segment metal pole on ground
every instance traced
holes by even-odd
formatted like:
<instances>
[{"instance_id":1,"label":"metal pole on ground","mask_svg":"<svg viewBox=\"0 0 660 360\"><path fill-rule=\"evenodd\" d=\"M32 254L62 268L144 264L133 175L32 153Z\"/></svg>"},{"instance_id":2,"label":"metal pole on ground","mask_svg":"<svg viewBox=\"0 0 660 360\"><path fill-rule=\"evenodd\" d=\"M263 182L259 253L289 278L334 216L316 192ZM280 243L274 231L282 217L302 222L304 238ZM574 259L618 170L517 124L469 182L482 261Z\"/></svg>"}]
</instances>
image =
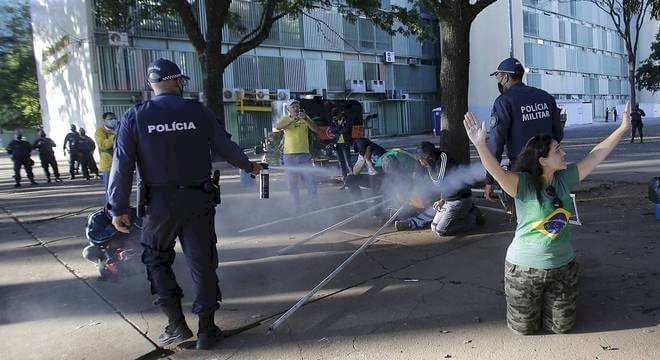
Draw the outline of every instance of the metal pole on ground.
<instances>
[{"instance_id":1,"label":"metal pole on ground","mask_svg":"<svg viewBox=\"0 0 660 360\"><path fill-rule=\"evenodd\" d=\"M292 307L274 322L268 329L268 333L270 333L280 325L286 321L289 317L301 307L316 293L321 289L337 275L342 271L345 266L351 262L354 258L360 254L369 246L375 242L384 229L388 226L395 220L407 204L403 204L371 237L364 242L362 246L358 249L316 286L304 296Z\"/></svg>"},{"instance_id":2,"label":"metal pole on ground","mask_svg":"<svg viewBox=\"0 0 660 360\"><path fill-rule=\"evenodd\" d=\"M378 195L373 197L352 202L331 207L317 210L313 211L300 215L286 218L255 226L248 228L243 229L238 231L238 233L242 233L262 228L279 223L293 220L308 216L313 215L327 211L338 209L361 203L362 203L377 199L382 198L382 195Z\"/></svg>"},{"instance_id":3,"label":"metal pole on ground","mask_svg":"<svg viewBox=\"0 0 660 360\"><path fill-rule=\"evenodd\" d=\"M279 250L277 253L279 255L285 254L292 249L297 247L314 239L326 233L352 221L362 216L367 214L373 210L377 208L387 201L383 201L364 210L363 210L356 214L339 222L316 233L315 233L304 239Z\"/></svg>"}]
</instances>

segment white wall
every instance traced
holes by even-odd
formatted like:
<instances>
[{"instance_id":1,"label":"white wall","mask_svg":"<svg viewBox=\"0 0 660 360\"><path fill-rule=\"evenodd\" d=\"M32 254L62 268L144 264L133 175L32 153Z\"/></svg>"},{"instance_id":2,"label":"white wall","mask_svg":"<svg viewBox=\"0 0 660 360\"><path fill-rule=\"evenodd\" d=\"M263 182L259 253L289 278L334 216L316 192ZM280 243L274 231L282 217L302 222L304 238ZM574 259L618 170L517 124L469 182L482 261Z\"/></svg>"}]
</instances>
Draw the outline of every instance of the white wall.
<instances>
[{"instance_id":1,"label":"white wall","mask_svg":"<svg viewBox=\"0 0 660 360\"><path fill-rule=\"evenodd\" d=\"M62 157L62 144L71 124L85 128L90 136L93 136L101 111L98 84L96 80L96 58L93 54L94 40L91 6L92 1L78 0L30 0L31 13L41 109L44 128L48 134L58 145L57 157ZM69 43L50 55L46 52L65 36L69 36ZM67 54L69 59L50 73L46 71L56 60Z\"/></svg>"},{"instance_id":2,"label":"white wall","mask_svg":"<svg viewBox=\"0 0 660 360\"><path fill-rule=\"evenodd\" d=\"M638 60L640 63L648 58L651 51L650 47L655 38L660 26L660 22L658 20L646 19L640 35L638 49ZM638 91L638 101L640 104L645 103L656 103L660 104L660 91L653 94L647 90ZM651 115L647 111L647 114Z\"/></svg>"},{"instance_id":3,"label":"white wall","mask_svg":"<svg viewBox=\"0 0 660 360\"><path fill-rule=\"evenodd\" d=\"M557 105L563 109L567 116L567 120L565 126L568 127L575 125L591 124L593 121L593 104L590 102L561 102Z\"/></svg>"},{"instance_id":4,"label":"white wall","mask_svg":"<svg viewBox=\"0 0 660 360\"><path fill-rule=\"evenodd\" d=\"M497 67L501 61L509 57L508 0L500 0L492 4L478 15L472 26L470 37L470 71L469 94L469 109L477 114L480 119L489 119L493 102L499 94L495 78L489 76ZM521 0L512 0L513 23L514 57L523 62L524 58L522 4Z\"/></svg>"}]
</instances>

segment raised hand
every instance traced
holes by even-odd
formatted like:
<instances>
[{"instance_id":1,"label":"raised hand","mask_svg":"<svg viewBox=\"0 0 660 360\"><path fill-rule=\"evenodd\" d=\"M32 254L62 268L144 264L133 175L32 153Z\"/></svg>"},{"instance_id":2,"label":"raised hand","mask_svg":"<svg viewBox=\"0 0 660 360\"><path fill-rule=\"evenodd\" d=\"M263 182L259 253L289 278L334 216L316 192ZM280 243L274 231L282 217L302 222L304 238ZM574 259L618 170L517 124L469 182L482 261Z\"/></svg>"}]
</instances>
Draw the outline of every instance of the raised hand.
<instances>
[{"instance_id":1,"label":"raised hand","mask_svg":"<svg viewBox=\"0 0 660 360\"><path fill-rule=\"evenodd\" d=\"M631 112L632 110L630 101L628 101L621 119L621 123L619 127L620 128L624 130L628 130L631 126Z\"/></svg>"},{"instance_id":2,"label":"raised hand","mask_svg":"<svg viewBox=\"0 0 660 360\"><path fill-rule=\"evenodd\" d=\"M485 143L486 137L487 132L485 123L479 121L476 117L471 111L465 114L463 123L466 130L468 136L472 143L476 146Z\"/></svg>"}]
</instances>

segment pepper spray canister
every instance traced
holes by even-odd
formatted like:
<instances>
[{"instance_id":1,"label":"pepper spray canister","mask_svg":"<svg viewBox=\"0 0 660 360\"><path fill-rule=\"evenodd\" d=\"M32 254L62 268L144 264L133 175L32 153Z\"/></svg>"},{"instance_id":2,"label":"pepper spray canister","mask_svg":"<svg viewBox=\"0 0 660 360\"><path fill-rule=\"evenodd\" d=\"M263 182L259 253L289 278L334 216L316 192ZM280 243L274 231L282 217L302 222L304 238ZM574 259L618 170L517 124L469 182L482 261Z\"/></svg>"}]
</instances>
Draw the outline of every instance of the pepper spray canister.
<instances>
[{"instance_id":1,"label":"pepper spray canister","mask_svg":"<svg viewBox=\"0 0 660 360\"><path fill-rule=\"evenodd\" d=\"M260 172L260 199L268 199L269 197L269 173L268 164L266 163L262 163L261 166L262 168Z\"/></svg>"}]
</instances>

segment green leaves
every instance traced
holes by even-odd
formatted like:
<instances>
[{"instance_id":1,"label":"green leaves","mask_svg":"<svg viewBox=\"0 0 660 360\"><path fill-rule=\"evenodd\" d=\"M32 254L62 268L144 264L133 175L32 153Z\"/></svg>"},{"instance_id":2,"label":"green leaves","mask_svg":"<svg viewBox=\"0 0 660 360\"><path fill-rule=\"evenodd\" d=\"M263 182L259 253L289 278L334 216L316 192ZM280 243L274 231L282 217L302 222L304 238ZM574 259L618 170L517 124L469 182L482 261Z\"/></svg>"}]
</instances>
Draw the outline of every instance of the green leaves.
<instances>
[{"instance_id":1,"label":"green leaves","mask_svg":"<svg viewBox=\"0 0 660 360\"><path fill-rule=\"evenodd\" d=\"M656 35L655 40L651 46L652 51L648 58L643 62L641 64L637 71L636 76L637 85L638 89L645 89L654 93L660 90L660 30Z\"/></svg>"},{"instance_id":2,"label":"green leaves","mask_svg":"<svg viewBox=\"0 0 660 360\"><path fill-rule=\"evenodd\" d=\"M0 39L0 94L0 128L9 129L32 127L40 127L41 119L36 71L36 65L32 43L32 34L29 13L29 8L27 4L13 6L6 6L2 9L8 19L7 31Z\"/></svg>"}]
</instances>

